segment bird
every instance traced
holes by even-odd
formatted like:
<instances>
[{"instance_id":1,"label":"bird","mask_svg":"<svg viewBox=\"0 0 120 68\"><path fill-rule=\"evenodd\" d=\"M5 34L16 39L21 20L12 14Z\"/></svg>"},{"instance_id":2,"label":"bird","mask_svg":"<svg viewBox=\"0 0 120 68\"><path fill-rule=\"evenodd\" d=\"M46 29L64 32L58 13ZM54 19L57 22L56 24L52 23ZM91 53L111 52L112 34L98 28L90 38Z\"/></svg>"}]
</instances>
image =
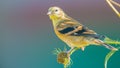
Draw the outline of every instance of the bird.
<instances>
[{"instance_id":1,"label":"bird","mask_svg":"<svg viewBox=\"0 0 120 68\"><path fill-rule=\"evenodd\" d=\"M102 35L95 32L94 30L90 29L84 25L80 22L67 15L60 7L56 6L53 6L48 9L48 13L47 14L52 22L54 31L58 38L68 45L71 49L72 50L74 50L76 48L80 49L84 51L85 47L90 45L94 45L103 46L110 50L118 50L118 49L104 42L104 39L107 37L104 35Z\"/></svg>"}]
</instances>

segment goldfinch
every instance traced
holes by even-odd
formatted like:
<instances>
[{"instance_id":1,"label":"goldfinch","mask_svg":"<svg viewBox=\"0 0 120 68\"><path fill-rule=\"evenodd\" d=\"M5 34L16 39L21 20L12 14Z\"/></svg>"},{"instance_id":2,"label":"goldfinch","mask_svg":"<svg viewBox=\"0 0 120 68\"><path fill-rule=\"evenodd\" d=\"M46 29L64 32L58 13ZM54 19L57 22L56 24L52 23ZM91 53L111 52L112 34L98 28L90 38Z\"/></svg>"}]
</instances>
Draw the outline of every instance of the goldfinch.
<instances>
[{"instance_id":1,"label":"goldfinch","mask_svg":"<svg viewBox=\"0 0 120 68\"><path fill-rule=\"evenodd\" d=\"M54 7L50 7L48 10L48 13L47 14L52 21L55 33L58 37L59 38L68 45L71 49L72 51L74 48L78 48L84 50L85 47L89 45L101 45L111 50L118 50L118 49L106 43L105 43L103 39L107 38L105 37L107 36L97 34L95 31L91 30L85 26L69 16L60 8L56 6L52 6Z\"/></svg>"}]
</instances>

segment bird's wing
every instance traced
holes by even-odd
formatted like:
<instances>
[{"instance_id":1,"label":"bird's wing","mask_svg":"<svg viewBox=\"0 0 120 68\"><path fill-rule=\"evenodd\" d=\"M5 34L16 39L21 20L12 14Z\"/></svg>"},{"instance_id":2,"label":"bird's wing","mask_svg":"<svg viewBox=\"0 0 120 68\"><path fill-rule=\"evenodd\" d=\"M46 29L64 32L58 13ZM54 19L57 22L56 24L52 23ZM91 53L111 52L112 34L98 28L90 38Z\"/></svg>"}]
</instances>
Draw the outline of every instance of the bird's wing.
<instances>
[{"instance_id":1,"label":"bird's wing","mask_svg":"<svg viewBox=\"0 0 120 68\"><path fill-rule=\"evenodd\" d=\"M100 38L105 36L101 35L100 35L95 32L96 31L91 30L83 25L76 22L73 22L69 21L67 22L63 22L60 24L59 25L57 28L59 32L66 35L75 36L90 36L96 38Z\"/></svg>"}]
</instances>

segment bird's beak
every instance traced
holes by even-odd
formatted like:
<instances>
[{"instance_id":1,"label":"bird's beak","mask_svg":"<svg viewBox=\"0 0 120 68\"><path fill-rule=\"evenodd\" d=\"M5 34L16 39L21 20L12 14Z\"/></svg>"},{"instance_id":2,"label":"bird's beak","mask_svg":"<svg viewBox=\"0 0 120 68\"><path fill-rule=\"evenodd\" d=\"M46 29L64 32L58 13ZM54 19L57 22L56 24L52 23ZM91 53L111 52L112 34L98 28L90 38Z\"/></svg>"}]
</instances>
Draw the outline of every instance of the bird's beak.
<instances>
[{"instance_id":1,"label":"bird's beak","mask_svg":"<svg viewBox=\"0 0 120 68\"><path fill-rule=\"evenodd\" d=\"M52 13L50 11L46 14L48 15L51 15Z\"/></svg>"}]
</instances>

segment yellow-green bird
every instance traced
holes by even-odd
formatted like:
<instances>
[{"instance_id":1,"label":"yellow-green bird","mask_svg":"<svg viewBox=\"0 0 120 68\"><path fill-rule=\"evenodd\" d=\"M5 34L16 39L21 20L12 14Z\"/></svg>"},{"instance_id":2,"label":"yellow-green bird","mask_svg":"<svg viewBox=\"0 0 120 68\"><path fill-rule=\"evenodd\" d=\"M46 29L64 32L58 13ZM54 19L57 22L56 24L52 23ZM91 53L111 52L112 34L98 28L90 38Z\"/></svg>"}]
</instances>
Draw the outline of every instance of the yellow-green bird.
<instances>
[{"instance_id":1,"label":"yellow-green bird","mask_svg":"<svg viewBox=\"0 0 120 68\"><path fill-rule=\"evenodd\" d=\"M96 33L95 31L91 30L85 26L69 16L60 8L56 6L52 6L54 7L50 7L48 10L47 16L48 14L49 16L52 21L55 33L58 37L59 38L64 42L70 47L72 48L70 49L78 48L82 49L83 51L85 47L89 45L100 45L104 46L109 49L112 50L116 50L118 49L104 42L103 39L107 38L105 37L107 36L101 35Z\"/></svg>"}]
</instances>

